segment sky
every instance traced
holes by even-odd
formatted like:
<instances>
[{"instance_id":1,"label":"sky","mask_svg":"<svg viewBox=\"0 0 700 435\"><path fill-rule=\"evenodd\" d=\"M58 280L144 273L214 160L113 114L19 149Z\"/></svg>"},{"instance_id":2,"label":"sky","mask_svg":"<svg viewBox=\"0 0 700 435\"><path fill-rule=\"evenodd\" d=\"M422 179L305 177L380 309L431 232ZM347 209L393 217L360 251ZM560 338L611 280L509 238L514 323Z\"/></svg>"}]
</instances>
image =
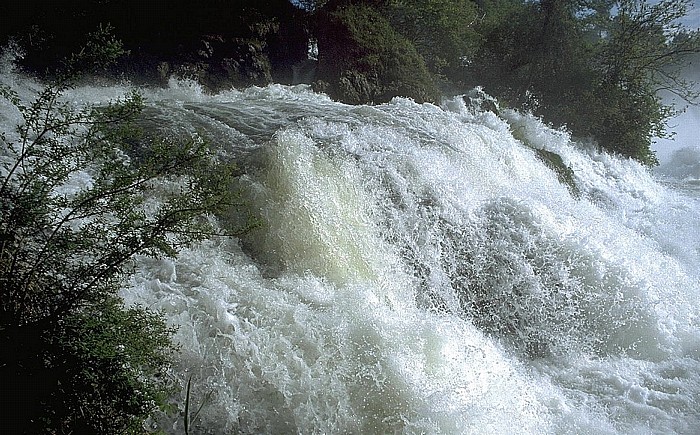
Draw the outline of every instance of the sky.
<instances>
[{"instance_id":1,"label":"sky","mask_svg":"<svg viewBox=\"0 0 700 435\"><path fill-rule=\"evenodd\" d=\"M690 28L696 29L700 29L700 0L693 0L693 4L692 9L689 10L686 19L682 20L683 24Z\"/></svg>"},{"instance_id":2,"label":"sky","mask_svg":"<svg viewBox=\"0 0 700 435\"><path fill-rule=\"evenodd\" d=\"M686 107L686 111L669 120L669 130L675 132L675 136L672 140L664 139L657 139L655 144L652 147L656 152L659 159L662 164L669 161L672 158L674 151L685 148L700 148L700 100L697 105ZM693 0L692 5L686 17L680 21L689 29L700 29L700 0ZM695 81L697 87L700 87L700 62L697 61L690 66L687 72L688 77Z\"/></svg>"}]
</instances>

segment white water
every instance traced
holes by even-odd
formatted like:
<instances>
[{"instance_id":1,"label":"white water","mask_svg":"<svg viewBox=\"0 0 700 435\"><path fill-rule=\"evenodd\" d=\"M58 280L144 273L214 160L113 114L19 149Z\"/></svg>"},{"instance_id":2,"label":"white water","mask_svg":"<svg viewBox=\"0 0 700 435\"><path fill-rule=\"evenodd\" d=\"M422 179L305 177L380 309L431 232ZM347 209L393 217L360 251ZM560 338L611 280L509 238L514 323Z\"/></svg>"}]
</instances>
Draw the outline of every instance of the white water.
<instances>
[{"instance_id":1,"label":"white water","mask_svg":"<svg viewBox=\"0 0 700 435\"><path fill-rule=\"evenodd\" d=\"M157 124L176 134L202 131L236 156L247 174L238 181L245 200L266 225L240 240L210 241L183 251L177 259L138 259L136 272L121 292L126 300L164 311L182 348L174 375L182 387L192 375L192 409L204 405L194 424L195 433L378 433L581 434L700 433L700 274L700 201L697 189L680 173L651 174L638 165L572 144L566 135L516 112L481 112L457 98L439 107L398 99L381 106L346 106L301 87L272 86L206 96L195 85L173 81L169 89L144 91ZM580 197L574 197L530 147L557 152L573 170ZM79 87L66 96L78 104L104 102L127 91L126 87ZM151 422L169 433L184 433L182 414L174 413ZM3 125L17 118L3 106ZM173 401L182 411L185 392ZM31 82L14 83L28 92ZM23 80L7 73L2 80Z\"/></svg>"}]
</instances>

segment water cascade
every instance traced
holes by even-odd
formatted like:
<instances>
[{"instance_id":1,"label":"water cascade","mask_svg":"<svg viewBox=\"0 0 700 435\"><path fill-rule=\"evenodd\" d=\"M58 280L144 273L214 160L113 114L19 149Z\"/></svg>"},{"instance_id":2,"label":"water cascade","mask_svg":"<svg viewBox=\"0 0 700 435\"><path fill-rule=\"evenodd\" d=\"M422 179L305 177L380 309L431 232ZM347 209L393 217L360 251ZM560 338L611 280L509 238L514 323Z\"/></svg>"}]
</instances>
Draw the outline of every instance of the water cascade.
<instances>
[{"instance_id":1,"label":"water cascade","mask_svg":"<svg viewBox=\"0 0 700 435\"><path fill-rule=\"evenodd\" d=\"M601 153L530 116L509 110L483 110L485 96L479 92L450 99L438 106L398 98L377 107L338 104L304 86L273 86L206 95L193 83L173 81L168 89L145 89L148 120L174 134L202 134L235 159L245 174L235 181L248 210L263 224L240 239L211 240L185 250L175 259L138 258L134 273L121 292L126 301L164 311L169 323L178 327L175 339L182 347L173 375L180 386L192 379L191 403L202 409L192 427L199 433L394 433L551 434L700 433L700 273L700 190L685 178L653 173L635 163ZM104 102L128 90L126 86L79 87L65 96L78 104ZM181 414L157 416L150 424L169 433L185 433ZM15 122L12 114L3 113L2 123ZM184 391L172 401L182 409Z\"/></svg>"}]
</instances>

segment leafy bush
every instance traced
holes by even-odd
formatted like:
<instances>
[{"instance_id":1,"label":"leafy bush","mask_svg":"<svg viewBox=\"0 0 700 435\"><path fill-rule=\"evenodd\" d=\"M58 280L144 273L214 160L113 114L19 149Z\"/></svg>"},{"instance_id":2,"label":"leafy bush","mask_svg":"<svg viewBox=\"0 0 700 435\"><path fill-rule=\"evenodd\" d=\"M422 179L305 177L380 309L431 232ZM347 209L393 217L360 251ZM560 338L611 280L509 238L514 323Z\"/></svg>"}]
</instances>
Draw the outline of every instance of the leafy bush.
<instances>
[{"instance_id":1,"label":"leafy bush","mask_svg":"<svg viewBox=\"0 0 700 435\"><path fill-rule=\"evenodd\" d=\"M459 80L463 69L462 66L472 58L481 43L481 36L476 29L476 23L480 20L477 4L470 0L435 0L431 1L419 0L387 0L384 8L394 28L411 42L424 59L432 73L445 76L453 80Z\"/></svg>"},{"instance_id":2,"label":"leafy bush","mask_svg":"<svg viewBox=\"0 0 700 435\"><path fill-rule=\"evenodd\" d=\"M104 64L122 52L121 45L102 30L86 48L67 62L65 68L26 105L10 87L0 85L0 94L16 108L24 119L15 132L5 131L0 134L0 346L0 376L4 383L3 424L8 433L141 433L143 420L159 405L168 390L167 363L174 349L170 341L171 332L158 314L141 307L125 308L117 293L134 255L174 255L179 247L210 235L216 230L207 215L223 210L233 202L228 183L234 167L219 160L203 140L191 139L181 142L146 137L134 124L144 104L140 95L133 93L105 107L75 108L60 98L73 84L80 66Z\"/></svg>"},{"instance_id":3,"label":"leafy bush","mask_svg":"<svg viewBox=\"0 0 700 435\"><path fill-rule=\"evenodd\" d=\"M657 162L651 147L652 138L665 136L665 123L673 112L673 108L665 104L658 95L658 91L665 90L676 94L690 103L696 95L692 91L692 84L682 79L681 73L688 55L700 51L700 33L686 31L676 20L685 15L689 0L663 0L654 4L636 0L605 2L554 1L524 2L520 0L490 0L485 3L485 19L480 26L485 42L468 70L473 85L483 85L488 92L506 101L513 106L530 110L557 125L565 125L576 136L593 138L607 151L636 159L651 166Z\"/></svg>"},{"instance_id":4,"label":"leafy bush","mask_svg":"<svg viewBox=\"0 0 700 435\"><path fill-rule=\"evenodd\" d=\"M342 6L325 16L321 23L318 37L319 49L319 78L332 84L328 91L331 96L352 104L371 102L385 102L396 96L410 97L419 102L438 100L439 95L423 59L412 44L398 33L375 7L351 4Z\"/></svg>"}]
</instances>

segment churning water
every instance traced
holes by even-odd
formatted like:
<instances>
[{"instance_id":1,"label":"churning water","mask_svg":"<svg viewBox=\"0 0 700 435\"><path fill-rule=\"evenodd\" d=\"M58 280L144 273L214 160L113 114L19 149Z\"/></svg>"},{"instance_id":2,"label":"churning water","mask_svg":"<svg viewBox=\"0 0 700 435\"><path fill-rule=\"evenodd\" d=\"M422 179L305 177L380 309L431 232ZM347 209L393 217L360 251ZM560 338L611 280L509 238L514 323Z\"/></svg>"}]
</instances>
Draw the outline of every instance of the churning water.
<instances>
[{"instance_id":1,"label":"churning water","mask_svg":"<svg viewBox=\"0 0 700 435\"><path fill-rule=\"evenodd\" d=\"M505 109L499 114L480 109L484 96L479 92L445 101L441 107L400 99L378 106L348 106L311 92L307 87L273 86L205 95L191 83L172 81L169 89L143 91L149 102L148 117L174 135L201 134L235 157L245 174L236 181L245 203L264 225L240 239L207 241L182 252L176 259L138 258L136 271L121 292L126 301L161 310L178 330L174 338L182 347L174 375L182 386L192 377L191 410L199 409L193 433L361 433L590 434L700 433L700 194L697 150L682 150L675 163L654 174L635 163L600 153L594 147L573 143L566 133L551 129L529 116ZM103 102L126 91L126 87L81 87L66 95L77 104ZM184 433L182 414L158 417L151 423L169 433ZM539 149L560 155L563 165L548 161ZM573 172L566 183L561 175L566 166ZM183 409L184 392L173 400ZM16 119L11 113L3 113L3 123Z\"/></svg>"}]
</instances>

